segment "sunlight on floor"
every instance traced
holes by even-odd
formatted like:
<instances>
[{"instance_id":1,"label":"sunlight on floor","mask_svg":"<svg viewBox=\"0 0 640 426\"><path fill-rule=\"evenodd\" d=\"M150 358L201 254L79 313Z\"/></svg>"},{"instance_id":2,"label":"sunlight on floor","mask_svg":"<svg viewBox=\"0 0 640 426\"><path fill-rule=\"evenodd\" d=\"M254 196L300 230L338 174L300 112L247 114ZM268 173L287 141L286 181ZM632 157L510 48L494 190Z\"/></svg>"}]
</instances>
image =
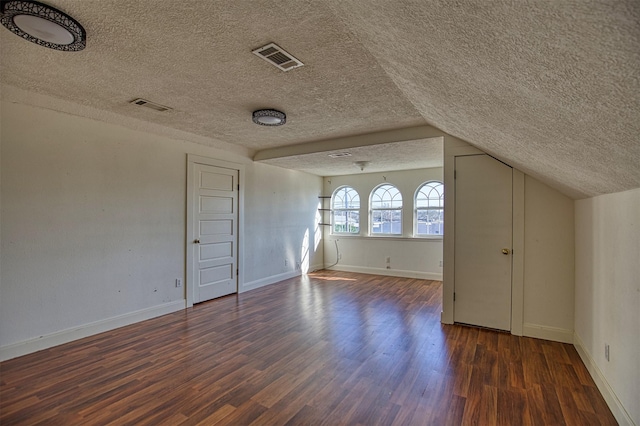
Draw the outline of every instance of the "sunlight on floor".
<instances>
[{"instance_id":1,"label":"sunlight on floor","mask_svg":"<svg viewBox=\"0 0 640 426\"><path fill-rule=\"evenodd\" d=\"M352 278L338 277L329 277L317 276L312 274L313 279L319 280L330 281L355 281L357 280Z\"/></svg>"}]
</instances>

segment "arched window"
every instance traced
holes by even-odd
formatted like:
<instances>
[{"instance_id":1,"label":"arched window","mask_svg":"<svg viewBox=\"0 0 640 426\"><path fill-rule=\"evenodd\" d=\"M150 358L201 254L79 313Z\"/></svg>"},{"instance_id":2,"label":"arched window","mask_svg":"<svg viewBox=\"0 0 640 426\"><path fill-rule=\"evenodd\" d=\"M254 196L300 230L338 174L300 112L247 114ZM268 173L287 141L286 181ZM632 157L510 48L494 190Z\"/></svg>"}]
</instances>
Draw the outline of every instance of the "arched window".
<instances>
[{"instance_id":1,"label":"arched window","mask_svg":"<svg viewBox=\"0 0 640 426\"><path fill-rule=\"evenodd\" d=\"M371 195L370 202L370 210L371 214L370 223L370 234L382 235L386 234L395 235L402 234L402 196L400 192L394 185L388 184L383 184L374 189Z\"/></svg>"},{"instance_id":2,"label":"arched window","mask_svg":"<svg viewBox=\"0 0 640 426\"><path fill-rule=\"evenodd\" d=\"M444 229L444 187L442 182L436 181L430 181L425 183L416 191L415 198L415 215L414 219L415 225L415 236L442 236Z\"/></svg>"},{"instance_id":3,"label":"arched window","mask_svg":"<svg viewBox=\"0 0 640 426\"><path fill-rule=\"evenodd\" d=\"M332 196L331 202L332 216L332 232L339 234L358 234L360 230L360 200L358 192L353 188L349 186L344 186L335 190Z\"/></svg>"}]
</instances>

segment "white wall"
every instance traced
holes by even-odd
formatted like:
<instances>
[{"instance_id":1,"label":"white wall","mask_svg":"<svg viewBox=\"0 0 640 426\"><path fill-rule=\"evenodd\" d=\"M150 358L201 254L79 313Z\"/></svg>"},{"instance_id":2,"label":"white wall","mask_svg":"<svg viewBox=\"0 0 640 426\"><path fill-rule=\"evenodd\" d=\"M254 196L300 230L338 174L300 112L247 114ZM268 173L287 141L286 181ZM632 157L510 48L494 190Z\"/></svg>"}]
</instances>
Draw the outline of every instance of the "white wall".
<instances>
[{"instance_id":1,"label":"white wall","mask_svg":"<svg viewBox=\"0 0 640 426\"><path fill-rule=\"evenodd\" d=\"M524 317L523 334L529 336L569 342L573 342L574 299L574 201L552 188L525 174L524 253Z\"/></svg>"},{"instance_id":2,"label":"white wall","mask_svg":"<svg viewBox=\"0 0 640 426\"><path fill-rule=\"evenodd\" d=\"M185 278L185 250L186 154L190 153L245 164L245 259L238 259L244 264L245 281L240 291L277 281L284 276L299 274L294 265L284 268L282 249L290 250L292 259L303 244L304 232L315 220L317 196L322 186L321 178L264 165L254 165L249 159L208 147L40 108L3 101L1 120L1 204L2 208L1 239L0 360L142 319L185 308L185 289L175 287L175 278ZM311 264L322 264L321 254L312 251Z\"/></svg>"},{"instance_id":3,"label":"white wall","mask_svg":"<svg viewBox=\"0 0 640 426\"><path fill-rule=\"evenodd\" d=\"M322 179L317 176L258 163L254 163L246 174L247 190L245 205L245 254L247 258L245 266L245 288L249 289L280 280L321 268L323 264L323 251L317 216L318 195L321 193Z\"/></svg>"},{"instance_id":4,"label":"white wall","mask_svg":"<svg viewBox=\"0 0 640 426\"><path fill-rule=\"evenodd\" d=\"M324 178L324 195L330 195L341 186L348 185L357 190L361 198L360 236L331 235L329 226L324 226L325 238L325 263L328 267L336 261L336 253L335 240L337 240L340 253L342 257L337 265L332 268L337 270L442 280L442 268L439 263L442 259L442 238L429 239L413 237L413 199L415 192L421 184L431 180L443 181L442 168L423 169L378 173L363 173L351 175L328 177ZM389 183L398 187L403 196L403 234L401 238L391 237L368 237L368 207L369 197L374 187L384 183ZM390 257L390 268L386 269L386 257ZM329 223L329 213L325 213L325 222ZM325 207L329 208L330 200L325 200Z\"/></svg>"},{"instance_id":5,"label":"white wall","mask_svg":"<svg viewBox=\"0 0 640 426\"><path fill-rule=\"evenodd\" d=\"M612 410L621 424L640 424L640 406L639 402L640 388L640 188L630 191L600 196L575 202L576 219L575 228L576 263L575 306L575 343L582 357ZM604 354L605 343L610 345L610 361L606 360Z\"/></svg>"}]
</instances>

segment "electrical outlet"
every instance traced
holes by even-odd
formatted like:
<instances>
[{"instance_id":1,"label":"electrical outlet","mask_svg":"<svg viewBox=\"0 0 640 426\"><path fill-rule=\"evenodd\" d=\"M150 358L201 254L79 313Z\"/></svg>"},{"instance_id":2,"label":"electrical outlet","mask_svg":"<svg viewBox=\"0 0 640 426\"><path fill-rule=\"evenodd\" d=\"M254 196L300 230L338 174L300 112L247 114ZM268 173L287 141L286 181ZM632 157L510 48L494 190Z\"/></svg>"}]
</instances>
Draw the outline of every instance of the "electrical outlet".
<instances>
[{"instance_id":1,"label":"electrical outlet","mask_svg":"<svg viewBox=\"0 0 640 426\"><path fill-rule=\"evenodd\" d=\"M182 287L182 280L179 278L178 277L175 281L175 287L179 288Z\"/></svg>"},{"instance_id":2,"label":"electrical outlet","mask_svg":"<svg viewBox=\"0 0 640 426\"><path fill-rule=\"evenodd\" d=\"M389 264L390 262L390 257L386 257L386 263Z\"/></svg>"},{"instance_id":3,"label":"electrical outlet","mask_svg":"<svg viewBox=\"0 0 640 426\"><path fill-rule=\"evenodd\" d=\"M610 361L610 348L609 344L605 343L605 359L608 361Z\"/></svg>"},{"instance_id":4,"label":"electrical outlet","mask_svg":"<svg viewBox=\"0 0 640 426\"><path fill-rule=\"evenodd\" d=\"M443 267L443 262L441 259L439 262L439 266L442 267Z\"/></svg>"},{"instance_id":5,"label":"electrical outlet","mask_svg":"<svg viewBox=\"0 0 640 426\"><path fill-rule=\"evenodd\" d=\"M341 260L342 259L342 255L341 252L338 256L338 260Z\"/></svg>"},{"instance_id":6,"label":"electrical outlet","mask_svg":"<svg viewBox=\"0 0 640 426\"><path fill-rule=\"evenodd\" d=\"M284 265L285 267L288 266L288 262L286 258L284 261Z\"/></svg>"},{"instance_id":7,"label":"electrical outlet","mask_svg":"<svg viewBox=\"0 0 640 426\"><path fill-rule=\"evenodd\" d=\"M300 270L301 268L301 264L300 262L296 262L296 270Z\"/></svg>"}]
</instances>

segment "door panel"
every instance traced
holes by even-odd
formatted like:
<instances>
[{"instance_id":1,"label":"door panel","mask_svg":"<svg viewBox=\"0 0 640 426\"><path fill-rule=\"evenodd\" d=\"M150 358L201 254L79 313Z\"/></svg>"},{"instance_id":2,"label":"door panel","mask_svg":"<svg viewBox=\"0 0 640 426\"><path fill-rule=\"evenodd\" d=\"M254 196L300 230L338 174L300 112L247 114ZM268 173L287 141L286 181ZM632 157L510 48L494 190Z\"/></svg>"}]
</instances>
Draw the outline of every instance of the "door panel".
<instances>
[{"instance_id":1,"label":"door panel","mask_svg":"<svg viewBox=\"0 0 640 426\"><path fill-rule=\"evenodd\" d=\"M233 233L233 226L234 222L233 219L224 219L220 220L199 220L200 234L201 237L212 237L217 235L228 236Z\"/></svg>"},{"instance_id":2,"label":"door panel","mask_svg":"<svg viewBox=\"0 0 640 426\"><path fill-rule=\"evenodd\" d=\"M238 171L201 164L194 164L194 199L193 242L194 255L192 269L195 280L194 293L194 303L202 302L214 298L237 292L237 254L238 186Z\"/></svg>"},{"instance_id":3,"label":"door panel","mask_svg":"<svg viewBox=\"0 0 640 426\"><path fill-rule=\"evenodd\" d=\"M511 330L512 212L512 168L486 155L456 157L455 225L454 320L456 322L506 330ZM503 249L509 250L507 254L503 254Z\"/></svg>"},{"instance_id":4,"label":"door panel","mask_svg":"<svg viewBox=\"0 0 640 426\"><path fill-rule=\"evenodd\" d=\"M224 258L228 258L233 256L232 250L233 246L231 242L220 242L222 243L217 243L205 245L200 244L199 250L200 254L199 259L201 262L214 260Z\"/></svg>"},{"instance_id":5,"label":"door panel","mask_svg":"<svg viewBox=\"0 0 640 426\"><path fill-rule=\"evenodd\" d=\"M200 213L219 213L223 214L225 213L229 214L233 213L233 198L226 197L201 196L200 201Z\"/></svg>"}]
</instances>

